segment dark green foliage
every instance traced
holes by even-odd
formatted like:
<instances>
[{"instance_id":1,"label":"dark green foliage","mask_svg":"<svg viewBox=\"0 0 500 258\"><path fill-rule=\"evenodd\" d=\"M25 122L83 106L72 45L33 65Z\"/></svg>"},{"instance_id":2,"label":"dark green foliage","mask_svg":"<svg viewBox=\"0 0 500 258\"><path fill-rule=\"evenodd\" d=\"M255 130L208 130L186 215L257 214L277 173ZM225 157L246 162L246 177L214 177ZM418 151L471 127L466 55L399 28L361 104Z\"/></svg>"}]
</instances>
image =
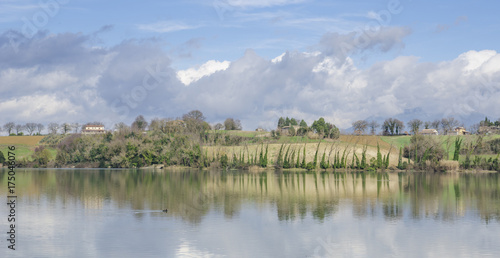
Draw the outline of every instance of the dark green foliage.
<instances>
[{"instance_id":1,"label":"dark green foliage","mask_svg":"<svg viewBox=\"0 0 500 258\"><path fill-rule=\"evenodd\" d=\"M297 152L297 159L295 167L298 168L300 168L300 147L299 150Z\"/></svg>"},{"instance_id":2,"label":"dark green foliage","mask_svg":"<svg viewBox=\"0 0 500 258\"><path fill-rule=\"evenodd\" d=\"M326 155L325 151L322 156L322 158L320 164L320 168L323 169L327 169L329 166L329 164L327 164L326 159L325 161Z\"/></svg>"},{"instance_id":3,"label":"dark green foliage","mask_svg":"<svg viewBox=\"0 0 500 258\"><path fill-rule=\"evenodd\" d=\"M283 166L283 150L284 144L282 144L279 151L276 163L276 165L278 168L282 168Z\"/></svg>"},{"instance_id":4,"label":"dark green foliage","mask_svg":"<svg viewBox=\"0 0 500 258\"><path fill-rule=\"evenodd\" d=\"M5 159L6 160L4 155L2 151L0 151L0 164L1 164L5 163Z\"/></svg>"},{"instance_id":5,"label":"dark green foliage","mask_svg":"<svg viewBox=\"0 0 500 258\"><path fill-rule=\"evenodd\" d=\"M455 149L454 153L453 160L457 161L459 160L460 150L462 143L463 139L458 137L455 140Z\"/></svg>"},{"instance_id":6,"label":"dark green foliage","mask_svg":"<svg viewBox=\"0 0 500 258\"><path fill-rule=\"evenodd\" d=\"M360 166L357 168L361 169L365 169L367 167L367 163L366 156L367 147L366 144L363 148L361 162Z\"/></svg>"},{"instance_id":7,"label":"dark green foliage","mask_svg":"<svg viewBox=\"0 0 500 258\"><path fill-rule=\"evenodd\" d=\"M320 143L318 143L314 158L313 164L316 169L317 166L317 157L321 141Z\"/></svg>"},{"instance_id":8,"label":"dark green foliage","mask_svg":"<svg viewBox=\"0 0 500 258\"><path fill-rule=\"evenodd\" d=\"M293 149L292 152L291 157L289 163L290 163L290 167L293 168L295 167L295 149Z\"/></svg>"},{"instance_id":9,"label":"dark green foliage","mask_svg":"<svg viewBox=\"0 0 500 258\"><path fill-rule=\"evenodd\" d=\"M51 158L51 155L49 151L43 146L40 146L36 148L32 156L33 160L39 164L37 165L45 166L47 165Z\"/></svg>"},{"instance_id":10,"label":"dark green foliage","mask_svg":"<svg viewBox=\"0 0 500 258\"><path fill-rule=\"evenodd\" d=\"M403 151L401 146L399 153L398 164L397 168L401 170L405 169L406 167L403 165L402 156Z\"/></svg>"},{"instance_id":11,"label":"dark green foliage","mask_svg":"<svg viewBox=\"0 0 500 258\"><path fill-rule=\"evenodd\" d=\"M288 146L287 150L286 150L283 162L283 166L281 167L285 168L289 168L291 167L289 158L288 154L289 155L290 146Z\"/></svg>"},{"instance_id":12,"label":"dark green foliage","mask_svg":"<svg viewBox=\"0 0 500 258\"><path fill-rule=\"evenodd\" d=\"M377 142L377 159L376 168L383 168L383 161L382 154L381 154L379 145Z\"/></svg>"},{"instance_id":13,"label":"dark green foliage","mask_svg":"<svg viewBox=\"0 0 500 258\"><path fill-rule=\"evenodd\" d=\"M302 162L300 166L300 167L305 169L306 167L306 146L305 144L303 151L303 157Z\"/></svg>"}]
</instances>

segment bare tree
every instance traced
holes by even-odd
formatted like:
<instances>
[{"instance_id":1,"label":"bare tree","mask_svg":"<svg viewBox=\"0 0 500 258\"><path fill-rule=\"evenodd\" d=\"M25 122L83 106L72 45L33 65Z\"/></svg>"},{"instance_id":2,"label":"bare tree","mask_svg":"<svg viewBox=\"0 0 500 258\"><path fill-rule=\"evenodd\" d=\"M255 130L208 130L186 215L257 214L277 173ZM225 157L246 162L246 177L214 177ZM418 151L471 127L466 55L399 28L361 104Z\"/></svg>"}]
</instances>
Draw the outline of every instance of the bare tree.
<instances>
[{"instance_id":1,"label":"bare tree","mask_svg":"<svg viewBox=\"0 0 500 258\"><path fill-rule=\"evenodd\" d=\"M41 131L45 129L45 126L43 124L39 123L36 125L37 131L38 132L36 133L41 134Z\"/></svg>"},{"instance_id":2,"label":"bare tree","mask_svg":"<svg viewBox=\"0 0 500 258\"><path fill-rule=\"evenodd\" d=\"M224 122L225 131L226 130L240 130L242 129L240 120L231 118L227 118Z\"/></svg>"},{"instance_id":3,"label":"bare tree","mask_svg":"<svg viewBox=\"0 0 500 258\"><path fill-rule=\"evenodd\" d=\"M475 123L477 124L472 124L474 125L470 126L469 131L470 129L471 134L478 134L479 132L480 125L479 123Z\"/></svg>"},{"instance_id":4,"label":"bare tree","mask_svg":"<svg viewBox=\"0 0 500 258\"><path fill-rule=\"evenodd\" d=\"M131 124L132 129L142 131L146 130L148 123L142 115L140 115L136 117L135 121Z\"/></svg>"},{"instance_id":5,"label":"bare tree","mask_svg":"<svg viewBox=\"0 0 500 258\"><path fill-rule=\"evenodd\" d=\"M25 126L23 125L18 124L18 125L15 126L16 134L18 134L18 135L23 131L25 130Z\"/></svg>"},{"instance_id":6,"label":"bare tree","mask_svg":"<svg viewBox=\"0 0 500 258\"><path fill-rule=\"evenodd\" d=\"M32 123L26 123L24 127L25 127L27 131L30 136L35 132L37 125L38 124L34 123L30 122Z\"/></svg>"},{"instance_id":7,"label":"bare tree","mask_svg":"<svg viewBox=\"0 0 500 258\"><path fill-rule=\"evenodd\" d=\"M397 135L401 134L405 127L404 123L401 121L397 119L394 119L395 125L395 131L396 135Z\"/></svg>"},{"instance_id":8,"label":"bare tree","mask_svg":"<svg viewBox=\"0 0 500 258\"><path fill-rule=\"evenodd\" d=\"M365 120L358 120L354 122L353 121L352 126L354 130L354 133L358 135L364 134L364 133L368 126L368 122Z\"/></svg>"},{"instance_id":9,"label":"bare tree","mask_svg":"<svg viewBox=\"0 0 500 258\"><path fill-rule=\"evenodd\" d=\"M214 125L214 130L220 130L224 129L224 125L220 124L222 123L218 123Z\"/></svg>"},{"instance_id":10,"label":"bare tree","mask_svg":"<svg viewBox=\"0 0 500 258\"><path fill-rule=\"evenodd\" d=\"M452 131L453 129L453 128L457 127L460 123L459 121L452 117L448 117L450 118L444 118L441 120L441 124L444 134L446 135Z\"/></svg>"},{"instance_id":11,"label":"bare tree","mask_svg":"<svg viewBox=\"0 0 500 258\"><path fill-rule=\"evenodd\" d=\"M73 133L79 133L79 131L81 127L81 125L77 122L72 124L71 125L72 130L73 128Z\"/></svg>"},{"instance_id":12,"label":"bare tree","mask_svg":"<svg viewBox=\"0 0 500 258\"><path fill-rule=\"evenodd\" d=\"M6 130L9 135L10 135L15 128L16 126L14 122L9 122L5 124L3 128L4 128L5 132Z\"/></svg>"},{"instance_id":13,"label":"bare tree","mask_svg":"<svg viewBox=\"0 0 500 258\"><path fill-rule=\"evenodd\" d=\"M413 119L408 122L407 123L408 126L413 134L418 134L419 130L419 129L423 123L421 120L417 119Z\"/></svg>"},{"instance_id":14,"label":"bare tree","mask_svg":"<svg viewBox=\"0 0 500 258\"><path fill-rule=\"evenodd\" d=\"M189 112L188 113L183 115L182 119L185 121L189 119L193 119L199 121L205 121L205 118L202 112L198 110L193 110Z\"/></svg>"},{"instance_id":15,"label":"bare tree","mask_svg":"<svg viewBox=\"0 0 500 258\"><path fill-rule=\"evenodd\" d=\"M72 127L73 126L69 123L63 123L62 125L61 123L61 127L60 129L62 133L62 134L66 134L71 131Z\"/></svg>"},{"instance_id":16,"label":"bare tree","mask_svg":"<svg viewBox=\"0 0 500 258\"><path fill-rule=\"evenodd\" d=\"M370 123L369 121L370 133L373 135L377 134L376 133L376 128L378 128L380 126L378 122L374 120L373 119Z\"/></svg>"},{"instance_id":17,"label":"bare tree","mask_svg":"<svg viewBox=\"0 0 500 258\"><path fill-rule=\"evenodd\" d=\"M438 118L437 120L434 120L431 124L432 128L430 129L434 129L438 131L439 131L440 126L441 122Z\"/></svg>"},{"instance_id":18,"label":"bare tree","mask_svg":"<svg viewBox=\"0 0 500 258\"><path fill-rule=\"evenodd\" d=\"M429 129L432 123L430 121L426 121L424 124L424 128L427 129Z\"/></svg>"},{"instance_id":19,"label":"bare tree","mask_svg":"<svg viewBox=\"0 0 500 258\"><path fill-rule=\"evenodd\" d=\"M50 134L57 134L57 133L59 129L59 124L55 123L51 122L53 123L49 123L48 125L48 129Z\"/></svg>"}]
</instances>

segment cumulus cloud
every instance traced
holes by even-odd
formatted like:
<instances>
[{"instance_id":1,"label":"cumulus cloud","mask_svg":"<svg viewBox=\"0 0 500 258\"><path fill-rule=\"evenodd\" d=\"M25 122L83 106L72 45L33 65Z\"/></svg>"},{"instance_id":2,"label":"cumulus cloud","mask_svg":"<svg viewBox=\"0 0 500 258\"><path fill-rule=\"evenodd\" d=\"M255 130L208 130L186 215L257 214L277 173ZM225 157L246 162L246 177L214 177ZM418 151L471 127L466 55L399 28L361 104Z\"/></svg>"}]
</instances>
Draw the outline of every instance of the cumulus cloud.
<instances>
[{"instance_id":1,"label":"cumulus cloud","mask_svg":"<svg viewBox=\"0 0 500 258\"><path fill-rule=\"evenodd\" d=\"M218 71L225 70L229 67L230 63L229 61L225 61L221 62L215 60L211 60L198 67L194 68L190 68L185 70L181 70L177 72L177 76L180 81L186 85L188 85L193 82L197 81L203 77L208 76Z\"/></svg>"},{"instance_id":2,"label":"cumulus cloud","mask_svg":"<svg viewBox=\"0 0 500 258\"><path fill-rule=\"evenodd\" d=\"M358 49L351 49L345 56L336 54L343 42L352 43L357 38L350 34L325 34L316 51L307 53L290 50L271 60L261 57L252 50L247 50L240 59L229 62L210 61L183 71L174 70L160 43L153 40L129 40L108 48L91 47L88 36L80 34L56 34L40 33L30 39L19 41L17 54L13 51L6 34L0 35L0 109L2 113L1 125L9 121L24 122L85 122L99 120L105 122L107 127L121 121L130 123L139 113L147 117L176 117L194 109L200 109L210 122L220 122L229 117L241 119L244 129L251 130L258 126L273 129L279 116L286 116L305 119L309 124L320 116L342 128L348 128L354 120L369 118L405 117L410 111L412 117L431 119L452 115L461 120L472 114L484 114L500 118L500 54L491 50L469 51L452 60L436 63L420 62L418 57L402 56L363 68L358 68L350 55L359 51L388 51L401 46L403 37L409 33L405 28L388 28L373 36L373 41Z\"/></svg>"}]
</instances>

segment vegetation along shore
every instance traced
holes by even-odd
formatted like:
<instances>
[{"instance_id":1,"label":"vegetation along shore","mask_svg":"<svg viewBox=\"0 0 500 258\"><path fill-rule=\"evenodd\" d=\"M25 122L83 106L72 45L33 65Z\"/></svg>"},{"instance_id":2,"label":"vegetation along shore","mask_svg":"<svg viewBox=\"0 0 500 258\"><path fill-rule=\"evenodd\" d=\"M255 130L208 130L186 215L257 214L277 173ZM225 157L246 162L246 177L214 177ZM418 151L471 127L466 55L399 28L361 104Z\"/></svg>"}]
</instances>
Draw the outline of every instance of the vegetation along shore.
<instances>
[{"instance_id":1,"label":"vegetation along shore","mask_svg":"<svg viewBox=\"0 0 500 258\"><path fill-rule=\"evenodd\" d=\"M486 119L480 122L472 132L465 131L452 117L426 123L416 119L407 122L410 133L404 130L404 123L396 119L389 118L382 124L362 120L353 122L353 134L341 134L337 127L320 118L308 126L304 120L280 118L275 130L242 131L238 120L229 118L222 124L211 125L206 122L201 111L194 110L177 119L154 119L148 123L141 115L129 126L122 123L116 125L113 131L105 131L102 123L96 122L85 124L73 131L70 125L49 125L48 134L42 136L35 123L32 131L21 127L15 134L15 123L7 123L3 128L10 136L0 137L0 164L5 162L5 154L9 145L16 145L18 167L136 168L147 167L181 167L258 170L267 169L312 170L354 170L358 171L401 170L416 170L440 172L451 171L499 171L500 135L494 132L499 125ZM381 133L375 133L380 127ZM24 135L23 131L27 131L29 135Z\"/></svg>"}]
</instances>

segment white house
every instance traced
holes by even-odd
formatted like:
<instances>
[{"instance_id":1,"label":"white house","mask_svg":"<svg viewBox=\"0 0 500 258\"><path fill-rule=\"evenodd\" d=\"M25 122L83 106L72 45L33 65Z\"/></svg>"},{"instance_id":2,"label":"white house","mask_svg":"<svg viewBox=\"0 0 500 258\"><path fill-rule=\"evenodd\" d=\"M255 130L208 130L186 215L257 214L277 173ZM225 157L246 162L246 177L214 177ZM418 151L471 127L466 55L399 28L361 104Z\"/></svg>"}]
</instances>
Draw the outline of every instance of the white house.
<instances>
[{"instance_id":1,"label":"white house","mask_svg":"<svg viewBox=\"0 0 500 258\"><path fill-rule=\"evenodd\" d=\"M104 126L102 125L96 125L88 124L90 125L85 125L82 131L82 134L101 134L105 133Z\"/></svg>"}]
</instances>

